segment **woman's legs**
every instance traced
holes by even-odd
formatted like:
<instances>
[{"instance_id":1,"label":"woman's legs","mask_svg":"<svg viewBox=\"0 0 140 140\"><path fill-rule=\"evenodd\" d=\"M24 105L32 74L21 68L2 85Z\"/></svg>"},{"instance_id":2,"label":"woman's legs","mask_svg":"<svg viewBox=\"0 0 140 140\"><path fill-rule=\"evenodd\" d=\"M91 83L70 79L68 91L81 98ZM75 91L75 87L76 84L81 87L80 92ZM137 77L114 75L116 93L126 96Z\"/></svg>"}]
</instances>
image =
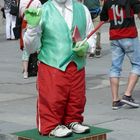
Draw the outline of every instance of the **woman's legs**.
<instances>
[{"instance_id":1,"label":"woman's legs","mask_svg":"<svg viewBox=\"0 0 140 140\"><path fill-rule=\"evenodd\" d=\"M24 79L27 79L28 77L28 68L29 54L25 51L27 50L23 50L22 60L23 74Z\"/></svg>"},{"instance_id":2,"label":"woman's legs","mask_svg":"<svg viewBox=\"0 0 140 140\"><path fill-rule=\"evenodd\" d=\"M11 16L8 10L5 10L6 22L6 39L9 40L11 39L11 33L9 32L11 32L10 28L11 24Z\"/></svg>"},{"instance_id":3,"label":"woman's legs","mask_svg":"<svg viewBox=\"0 0 140 140\"><path fill-rule=\"evenodd\" d=\"M12 16L11 14L11 39L15 39L15 37L13 31L14 26L15 28L16 20L16 16Z\"/></svg>"}]
</instances>

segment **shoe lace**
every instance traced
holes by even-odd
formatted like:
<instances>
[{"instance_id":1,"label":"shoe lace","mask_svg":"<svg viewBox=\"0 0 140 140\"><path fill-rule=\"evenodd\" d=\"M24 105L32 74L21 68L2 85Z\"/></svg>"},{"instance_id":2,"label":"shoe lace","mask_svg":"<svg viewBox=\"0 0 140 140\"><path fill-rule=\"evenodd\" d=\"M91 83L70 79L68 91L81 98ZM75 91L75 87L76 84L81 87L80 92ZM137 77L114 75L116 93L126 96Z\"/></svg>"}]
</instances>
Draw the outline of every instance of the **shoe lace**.
<instances>
[{"instance_id":1,"label":"shoe lace","mask_svg":"<svg viewBox=\"0 0 140 140\"><path fill-rule=\"evenodd\" d=\"M51 133L53 130L53 132L59 129L59 128L64 129L67 127L63 125L59 125L54 128L56 129L53 129L49 134L49 137L53 136L51 134Z\"/></svg>"},{"instance_id":2,"label":"shoe lace","mask_svg":"<svg viewBox=\"0 0 140 140\"><path fill-rule=\"evenodd\" d=\"M132 97L130 98L129 99L130 102L134 102L135 101Z\"/></svg>"},{"instance_id":3,"label":"shoe lace","mask_svg":"<svg viewBox=\"0 0 140 140\"><path fill-rule=\"evenodd\" d=\"M124 99L130 101L130 102L134 102L135 101L132 97L128 97L124 95Z\"/></svg>"},{"instance_id":4,"label":"shoe lace","mask_svg":"<svg viewBox=\"0 0 140 140\"><path fill-rule=\"evenodd\" d=\"M58 130L60 128L65 129L67 127L63 125L59 125L53 130Z\"/></svg>"}]
</instances>

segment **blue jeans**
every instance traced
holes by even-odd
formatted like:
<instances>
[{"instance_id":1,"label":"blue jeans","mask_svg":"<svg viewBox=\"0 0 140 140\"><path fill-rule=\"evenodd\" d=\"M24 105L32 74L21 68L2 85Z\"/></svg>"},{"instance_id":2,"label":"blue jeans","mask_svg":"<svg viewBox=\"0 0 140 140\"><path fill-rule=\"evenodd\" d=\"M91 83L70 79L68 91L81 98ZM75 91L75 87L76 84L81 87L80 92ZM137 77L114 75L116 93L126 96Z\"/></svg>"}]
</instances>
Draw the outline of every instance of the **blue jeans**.
<instances>
[{"instance_id":1,"label":"blue jeans","mask_svg":"<svg viewBox=\"0 0 140 140\"><path fill-rule=\"evenodd\" d=\"M120 77L120 74L122 70L122 65L124 58L125 54L129 59L132 67L131 72L132 73L139 75L140 75L140 44L138 38L127 38L125 39L115 40L111 41L112 60L112 65L110 71L110 77Z\"/></svg>"}]
</instances>

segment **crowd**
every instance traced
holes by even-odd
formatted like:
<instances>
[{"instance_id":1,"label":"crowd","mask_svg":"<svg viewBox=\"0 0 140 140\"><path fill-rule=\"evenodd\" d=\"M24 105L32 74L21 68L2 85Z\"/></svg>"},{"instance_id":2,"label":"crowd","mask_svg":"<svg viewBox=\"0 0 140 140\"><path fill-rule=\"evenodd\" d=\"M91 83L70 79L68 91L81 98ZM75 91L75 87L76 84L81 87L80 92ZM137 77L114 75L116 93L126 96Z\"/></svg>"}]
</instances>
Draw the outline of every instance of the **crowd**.
<instances>
[{"instance_id":1,"label":"crowd","mask_svg":"<svg viewBox=\"0 0 140 140\"><path fill-rule=\"evenodd\" d=\"M36 57L36 53L32 55L28 54L24 47L22 37L25 31L26 27L26 22L23 14L25 9L29 7L39 7L47 1L48 0L34 0L32 3L31 1L31 5L28 5L30 2L29 0L21 1L23 0L4 0L4 4L3 8L1 5L1 10L3 14L3 16L6 20L6 39L9 40L16 40L18 39L14 32L13 31L18 21L16 20L20 19L17 17L23 17L22 30L21 36L20 39L20 49L21 49L23 53L22 58L23 74L23 78L26 79L30 76L36 76L37 71L37 65L35 63L38 61L31 62L33 64L29 64L29 58L31 60ZM101 9L102 1L95 1L91 2L90 0L88 1L79 1L85 4L91 11L91 14L93 22L95 26L96 27L99 23L100 20L99 17ZM101 57L101 49L100 36L100 31L99 29L96 33L97 37L96 42L96 49L94 52L94 46L90 47L88 51L90 54L89 53L89 58L93 58L94 56L98 58L99 57ZM13 8L13 5L15 5L19 8L19 12L18 14L17 9ZM16 11L13 13L11 13L11 9L14 9ZM96 9L93 14L92 12L93 9ZM34 67L36 68L35 70L34 70L33 66ZM94 13L94 17L93 15ZM96 14L96 18L95 16ZM35 72L32 72L33 71Z\"/></svg>"},{"instance_id":2,"label":"crowd","mask_svg":"<svg viewBox=\"0 0 140 140\"><path fill-rule=\"evenodd\" d=\"M138 108L139 104L133 99L132 95L140 74L140 43L138 39L138 33L136 28L134 15L137 14L140 19L140 0L118 0L114 1L110 0L94 0L93 2L90 0L80 0L76 1L72 0L48 0L43 6L40 0L25 0L20 2L19 7L19 15L23 18L22 23L22 30L20 40L20 46L23 52L22 58L23 62L23 70L24 78L28 78L28 64L30 55L36 53L38 58L37 87L38 94L37 103L37 127L40 135L49 135L57 137L64 137L72 135L72 133L86 133L90 131L90 127L83 124L84 118L83 114L86 101L86 94L85 69L87 52L89 52L88 58L101 57L101 34L100 29L87 40L84 39L98 26L100 22L110 23L109 33L112 58L112 64L110 70L110 76L109 74L112 97L112 109L115 110L127 105L131 106L133 108ZM122 69L122 65L125 56L127 56L132 66L128 79L128 83L125 91L123 97L119 98L119 83ZM14 39L12 31L10 29L10 36L7 32L10 18L15 24L15 16L10 15L9 5L5 5L6 27L6 36L7 40ZM11 28L13 28L13 24L11 23Z\"/></svg>"}]
</instances>

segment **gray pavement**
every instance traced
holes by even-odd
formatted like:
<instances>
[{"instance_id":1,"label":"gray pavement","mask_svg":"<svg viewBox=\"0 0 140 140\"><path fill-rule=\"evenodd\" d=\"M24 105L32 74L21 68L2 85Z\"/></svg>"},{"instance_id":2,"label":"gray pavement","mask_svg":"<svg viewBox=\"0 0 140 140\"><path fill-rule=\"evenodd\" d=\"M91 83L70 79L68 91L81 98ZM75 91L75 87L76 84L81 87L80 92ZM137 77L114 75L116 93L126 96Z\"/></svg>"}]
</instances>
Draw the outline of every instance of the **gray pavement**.
<instances>
[{"instance_id":1,"label":"gray pavement","mask_svg":"<svg viewBox=\"0 0 140 140\"><path fill-rule=\"evenodd\" d=\"M21 59L21 52L19 49L18 41L6 41L5 37L4 28L4 21L0 18L0 140L8 140L9 134L19 131L35 128L36 126L36 121L35 117L36 115L36 101L37 93L35 88L35 84L36 78L31 78L24 80L22 76ZM140 108L136 109L131 109L127 107L114 111L111 108L111 95L108 77L108 75L111 59L109 43L108 34L108 25L104 25L102 28L102 47L103 45L102 53L102 57L98 59L87 59L86 73L87 91L87 102L84 114L85 118L85 123L90 125L94 125L98 127L101 127L114 130L108 134L108 140L140 140ZM129 72L130 65L127 58L123 66L123 71L120 86L120 95L122 95L125 89L127 82L127 77ZM140 81L136 87L134 92L134 96L136 100L140 103ZM11 137L11 140L15 140L17 138ZM140 21L136 22L140 25ZM6 138L3 134L7 134Z\"/></svg>"}]
</instances>

